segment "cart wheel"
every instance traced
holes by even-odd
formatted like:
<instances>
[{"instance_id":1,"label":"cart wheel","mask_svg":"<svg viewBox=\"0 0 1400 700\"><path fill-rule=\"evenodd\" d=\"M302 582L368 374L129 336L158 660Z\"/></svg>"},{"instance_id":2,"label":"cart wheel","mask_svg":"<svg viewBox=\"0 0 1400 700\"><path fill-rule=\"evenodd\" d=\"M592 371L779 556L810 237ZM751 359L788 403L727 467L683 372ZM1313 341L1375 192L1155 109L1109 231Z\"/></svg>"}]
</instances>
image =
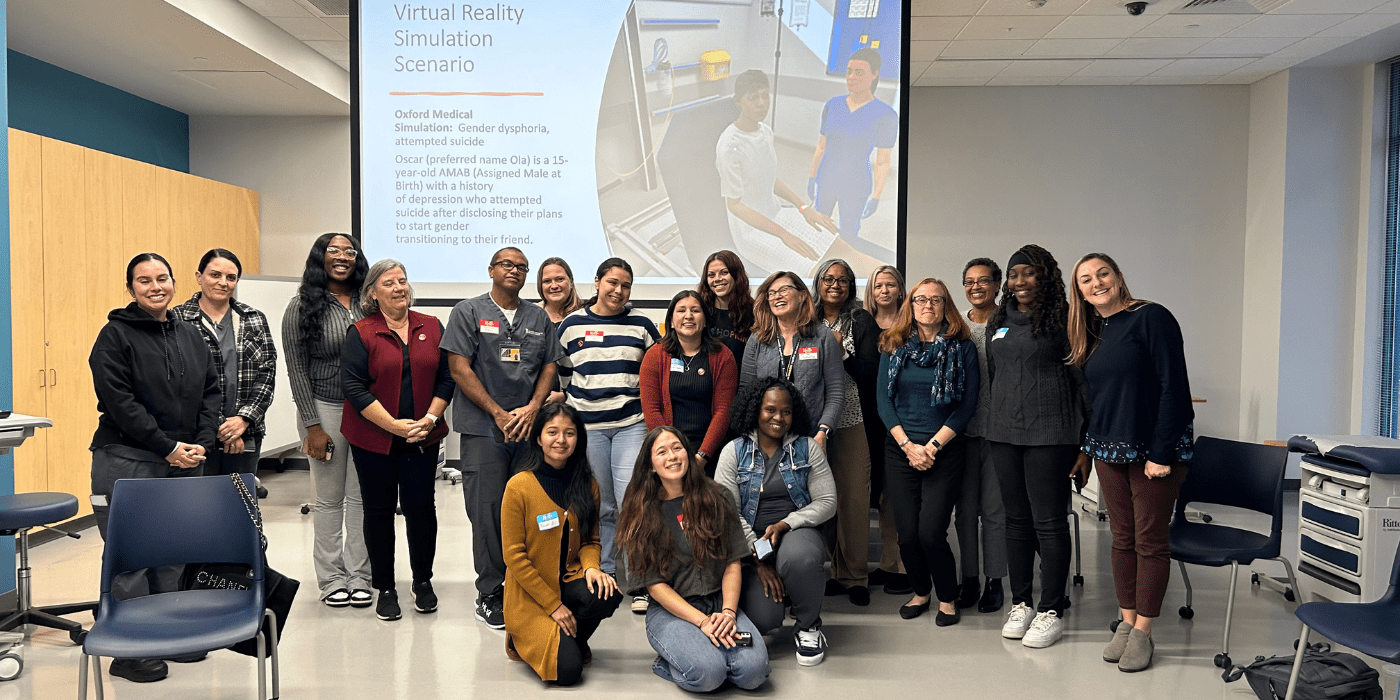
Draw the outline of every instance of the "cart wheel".
<instances>
[{"instance_id":1,"label":"cart wheel","mask_svg":"<svg viewBox=\"0 0 1400 700\"><path fill-rule=\"evenodd\" d=\"M1184 619L1191 620L1194 616L1194 610L1189 606L1182 606L1178 611L1180 617Z\"/></svg>"},{"instance_id":2,"label":"cart wheel","mask_svg":"<svg viewBox=\"0 0 1400 700\"><path fill-rule=\"evenodd\" d=\"M1110 631L1115 632L1122 622L1122 619L1111 621L1110 626Z\"/></svg>"},{"instance_id":3,"label":"cart wheel","mask_svg":"<svg viewBox=\"0 0 1400 700\"><path fill-rule=\"evenodd\" d=\"M1084 586L1084 576L1077 574L1073 578L1073 584L1079 586Z\"/></svg>"},{"instance_id":4,"label":"cart wheel","mask_svg":"<svg viewBox=\"0 0 1400 700\"><path fill-rule=\"evenodd\" d=\"M1258 573L1251 573L1251 584L1256 586L1260 584L1260 578Z\"/></svg>"},{"instance_id":5,"label":"cart wheel","mask_svg":"<svg viewBox=\"0 0 1400 700\"><path fill-rule=\"evenodd\" d=\"M1214 665L1219 668L1225 669L1231 667L1232 661L1228 654L1221 653L1214 656Z\"/></svg>"},{"instance_id":6,"label":"cart wheel","mask_svg":"<svg viewBox=\"0 0 1400 700\"><path fill-rule=\"evenodd\" d=\"M23 667L23 660L19 655L8 652L0 654L0 681L9 681L18 678L22 671Z\"/></svg>"},{"instance_id":7,"label":"cart wheel","mask_svg":"<svg viewBox=\"0 0 1400 700\"><path fill-rule=\"evenodd\" d=\"M1098 513L1097 516L1099 522L1106 522L1107 518L1106 514L1102 513Z\"/></svg>"},{"instance_id":8,"label":"cart wheel","mask_svg":"<svg viewBox=\"0 0 1400 700\"><path fill-rule=\"evenodd\" d=\"M81 647L87 635L87 629L78 629L69 632L70 640L76 645Z\"/></svg>"},{"instance_id":9,"label":"cart wheel","mask_svg":"<svg viewBox=\"0 0 1400 700\"><path fill-rule=\"evenodd\" d=\"M1296 597L1292 588L1288 587L1289 588L1285 588L1284 595L1285 599L1290 602L1296 602Z\"/></svg>"},{"instance_id":10,"label":"cart wheel","mask_svg":"<svg viewBox=\"0 0 1400 700\"><path fill-rule=\"evenodd\" d=\"M1213 519L1212 516L1206 513L1201 513L1201 518L1202 522L1207 524L1211 523Z\"/></svg>"},{"instance_id":11,"label":"cart wheel","mask_svg":"<svg viewBox=\"0 0 1400 700\"><path fill-rule=\"evenodd\" d=\"M310 513L310 504L302 504L300 509L301 515L305 515Z\"/></svg>"}]
</instances>

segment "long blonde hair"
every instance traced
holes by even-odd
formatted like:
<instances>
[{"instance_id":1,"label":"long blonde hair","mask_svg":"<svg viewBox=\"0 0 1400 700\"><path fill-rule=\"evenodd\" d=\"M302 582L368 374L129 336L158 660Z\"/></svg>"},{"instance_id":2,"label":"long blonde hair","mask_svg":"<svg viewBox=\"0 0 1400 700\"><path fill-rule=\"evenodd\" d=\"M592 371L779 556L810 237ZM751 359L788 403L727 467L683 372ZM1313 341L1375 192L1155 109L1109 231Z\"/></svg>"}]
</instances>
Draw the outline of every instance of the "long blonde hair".
<instances>
[{"instance_id":1,"label":"long blonde hair","mask_svg":"<svg viewBox=\"0 0 1400 700\"><path fill-rule=\"evenodd\" d=\"M879 310L874 298L874 288L878 275L882 273L889 273L895 280L899 290L895 302L896 306L901 305L907 296L904 277L898 269L891 265L882 265L875 268L869 276L864 296L864 308L873 315L877 315Z\"/></svg>"},{"instance_id":2,"label":"long blonde hair","mask_svg":"<svg viewBox=\"0 0 1400 700\"><path fill-rule=\"evenodd\" d=\"M1067 329L1071 352L1066 363L1082 368L1097 347L1100 339L1103 320L1096 308L1084 298L1078 283L1078 273L1080 266L1089 261L1097 259L1108 265L1118 280L1119 295L1125 306L1125 310L1130 311L1152 302L1133 298L1118 264L1109 256L1102 253L1089 253L1080 258L1073 267L1071 272L1072 302L1069 307Z\"/></svg>"},{"instance_id":3,"label":"long blonde hair","mask_svg":"<svg viewBox=\"0 0 1400 700\"><path fill-rule=\"evenodd\" d=\"M935 278L925 278L912 286L901 307L897 319L892 327L881 334L879 342L879 350L883 353L891 353L906 343L911 335L916 332L916 325L913 316L912 301L913 293L923 286L931 284L941 288L941 293L944 297L943 314L943 321L948 327L940 335L949 340L965 340L971 337L970 329L957 309L945 283Z\"/></svg>"}]
</instances>

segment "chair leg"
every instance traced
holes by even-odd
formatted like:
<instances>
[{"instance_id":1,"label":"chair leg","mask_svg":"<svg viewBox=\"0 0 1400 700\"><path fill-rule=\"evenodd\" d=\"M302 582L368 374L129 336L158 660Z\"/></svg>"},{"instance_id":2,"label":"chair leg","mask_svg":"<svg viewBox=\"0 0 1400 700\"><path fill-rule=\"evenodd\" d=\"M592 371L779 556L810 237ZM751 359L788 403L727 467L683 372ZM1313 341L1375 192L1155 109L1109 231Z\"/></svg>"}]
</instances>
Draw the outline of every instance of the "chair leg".
<instances>
[{"instance_id":1,"label":"chair leg","mask_svg":"<svg viewBox=\"0 0 1400 700\"><path fill-rule=\"evenodd\" d=\"M258 677L258 700L266 700L268 697L266 691L266 640L264 635L260 629L256 636L257 663Z\"/></svg>"},{"instance_id":2,"label":"chair leg","mask_svg":"<svg viewBox=\"0 0 1400 700\"><path fill-rule=\"evenodd\" d=\"M1071 516L1073 523L1075 558L1075 571L1073 582L1077 585L1083 585L1084 581L1082 573L1082 562L1080 520L1077 512L1072 509Z\"/></svg>"},{"instance_id":3,"label":"chair leg","mask_svg":"<svg viewBox=\"0 0 1400 700\"><path fill-rule=\"evenodd\" d=\"M1293 601L1302 602L1302 593L1295 575L1293 566L1286 556L1281 556L1276 559L1284 565L1286 571L1291 589L1294 595Z\"/></svg>"},{"instance_id":4,"label":"chair leg","mask_svg":"<svg viewBox=\"0 0 1400 700\"><path fill-rule=\"evenodd\" d=\"M1310 631L1307 625L1303 625L1299 637L1293 665L1290 676L1284 700L1294 700L1297 681L1299 676L1304 655L1308 647Z\"/></svg>"},{"instance_id":5,"label":"chair leg","mask_svg":"<svg viewBox=\"0 0 1400 700\"><path fill-rule=\"evenodd\" d=\"M96 693L97 700L104 700L104 684L103 675L101 667L101 657L97 656L91 656L92 661Z\"/></svg>"},{"instance_id":6,"label":"chair leg","mask_svg":"<svg viewBox=\"0 0 1400 700\"><path fill-rule=\"evenodd\" d=\"M89 656L85 653L80 653L80 663L78 679L78 696L79 700L87 700L88 672Z\"/></svg>"},{"instance_id":7,"label":"chair leg","mask_svg":"<svg viewBox=\"0 0 1400 700\"><path fill-rule=\"evenodd\" d=\"M1178 561L1179 568L1186 590L1186 600L1184 609L1188 610L1192 608L1193 591L1186 566L1184 562ZM1182 617L1189 617L1183 613Z\"/></svg>"},{"instance_id":8,"label":"chair leg","mask_svg":"<svg viewBox=\"0 0 1400 700\"><path fill-rule=\"evenodd\" d=\"M265 614L267 618L271 623L269 627L271 638L271 647L270 652L272 671L272 700L278 700L280 696L279 640L278 635L276 613L270 610L266 610Z\"/></svg>"},{"instance_id":9,"label":"chair leg","mask_svg":"<svg viewBox=\"0 0 1400 700\"><path fill-rule=\"evenodd\" d=\"M1216 665L1221 668L1229 668L1231 661L1229 655L1229 647L1233 608L1238 580L1238 562L1231 561L1231 575L1225 620L1223 640L1223 647L1221 655L1216 658Z\"/></svg>"}]
</instances>

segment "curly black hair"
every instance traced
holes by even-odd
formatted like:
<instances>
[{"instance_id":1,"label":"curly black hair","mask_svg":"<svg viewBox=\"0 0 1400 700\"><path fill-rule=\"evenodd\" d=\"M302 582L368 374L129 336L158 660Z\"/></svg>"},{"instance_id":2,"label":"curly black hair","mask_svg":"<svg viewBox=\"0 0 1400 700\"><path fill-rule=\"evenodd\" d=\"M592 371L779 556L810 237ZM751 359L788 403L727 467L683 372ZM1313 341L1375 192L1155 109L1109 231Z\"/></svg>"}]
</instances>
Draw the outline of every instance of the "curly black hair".
<instances>
[{"instance_id":1,"label":"curly black hair","mask_svg":"<svg viewBox=\"0 0 1400 700\"><path fill-rule=\"evenodd\" d=\"M1045 249L1037 245L1030 244L1020 248L1017 252L1029 258L1037 280L1038 290L1036 305L1031 309L1032 335L1037 336L1066 333L1069 307L1062 273L1054 257ZM1017 303L1011 290L1009 278L1002 288L1002 301L988 326L998 329L1004 323L1010 308Z\"/></svg>"},{"instance_id":2,"label":"curly black hair","mask_svg":"<svg viewBox=\"0 0 1400 700\"><path fill-rule=\"evenodd\" d=\"M768 376L751 381L739 390L731 409L730 429L734 434L745 435L757 428L760 408L764 394L771 389L776 388L786 391L792 399L792 423L789 429L789 433L800 435L807 435L811 433L812 420L799 391L793 383L781 377L775 376Z\"/></svg>"}]
</instances>

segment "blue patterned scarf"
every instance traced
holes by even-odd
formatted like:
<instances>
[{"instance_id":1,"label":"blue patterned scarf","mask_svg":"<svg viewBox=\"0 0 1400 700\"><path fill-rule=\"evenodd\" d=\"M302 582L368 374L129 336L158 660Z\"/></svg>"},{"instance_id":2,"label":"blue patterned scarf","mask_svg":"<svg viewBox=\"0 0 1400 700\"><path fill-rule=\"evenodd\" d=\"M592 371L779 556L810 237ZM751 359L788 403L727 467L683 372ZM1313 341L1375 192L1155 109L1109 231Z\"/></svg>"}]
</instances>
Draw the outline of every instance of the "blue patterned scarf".
<instances>
[{"instance_id":1,"label":"blue patterned scarf","mask_svg":"<svg viewBox=\"0 0 1400 700\"><path fill-rule=\"evenodd\" d=\"M960 400L964 392L965 376L961 355L955 343L940 335L929 347L924 348L915 330L906 342L892 353L888 364L887 391L892 401L895 397L897 381L907 361L911 360L919 367L934 369L937 376L931 391L930 406L944 406Z\"/></svg>"}]
</instances>

